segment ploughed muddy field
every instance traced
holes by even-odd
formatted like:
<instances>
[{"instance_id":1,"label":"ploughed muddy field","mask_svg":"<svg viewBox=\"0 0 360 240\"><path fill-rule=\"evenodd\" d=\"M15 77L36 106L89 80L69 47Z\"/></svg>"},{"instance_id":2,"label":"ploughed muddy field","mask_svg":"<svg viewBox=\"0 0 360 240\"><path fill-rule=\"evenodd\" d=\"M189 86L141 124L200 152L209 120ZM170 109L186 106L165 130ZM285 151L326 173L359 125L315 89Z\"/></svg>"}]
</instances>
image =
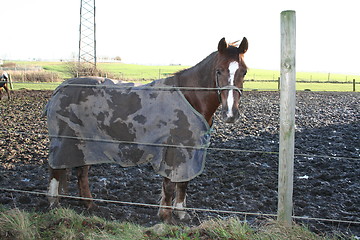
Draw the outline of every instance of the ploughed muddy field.
<instances>
[{"instance_id":1,"label":"ploughed muddy field","mask_svg":"<svg viewBox=\"0 0 360 240\"><path fill-rule=\"evenodd\" d=\"M297 96L296 119L295 167L294 176L294 216L353 221L360 222L360 93L326 93L298 92ZM211 148L208 152L205 170L201 175L190 182L187 200L188 207L214 209L255 213L266 213L277 214L277 186L278 156L273 152L278 152L279 110L279 92L245 92L241 104L241 119L234 125L225 124L216 115L212 137ZM48 183L47 162L49 140L47 136L46 119L41 116L44 106L51 95L51 91L22 91L13 92L13 99L10 103L3 99L0 103L0 116L2 129L0 131L0 188L14 189L38 192L46 192ZM90 172L90 183L94 198L138 203L157 204L160 196L162 179L154 173L149 165L139 167L123 168L117 165L105 164L94 166ZM133 206L112 203L96 202L99 208L90 213L110 219L133 222L148 226L158 223L157 208ZM6 207L40 211L47 211L48 204L46 196L0 190L0 204ZM309 226L315 232L331 233L336 231L360 236L360 225L316 220L295 220ZM226 218L234 214L215 213L192 211L190 225L214 216ZM76 199L62 199L62 205L75 209L80 212L85 210ZM70 175L69 195L77 196L75 173ZM245 219L255 224L261 222L264 217L247 215ZM237 215L240 219L244 219L244 215Z\"/></svg>"}]
</instances>

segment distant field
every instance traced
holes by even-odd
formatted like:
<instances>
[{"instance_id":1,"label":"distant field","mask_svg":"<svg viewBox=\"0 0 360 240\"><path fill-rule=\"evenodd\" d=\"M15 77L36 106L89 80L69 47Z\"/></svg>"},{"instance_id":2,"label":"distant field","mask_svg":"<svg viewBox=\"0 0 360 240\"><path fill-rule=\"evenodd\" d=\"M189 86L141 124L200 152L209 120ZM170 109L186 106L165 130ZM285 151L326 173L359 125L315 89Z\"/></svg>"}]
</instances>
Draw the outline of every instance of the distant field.
<instances>
[{"instance_id":1,"label":"distant field","mask_svg":"<svg viewBox=\"0 0 360 240\"><path fill-rule=\"evenodd\" d=\"M352 91L352 84L345 84L323 83L297 83L295 88L299 91L303 91L309 89L312 91L340 91L345 92ZM57 83L14 83L14 90L24 89L37 90L53 90L61 83L59 82ZM273 91L277 90L278 84L274 82L264 82L266 83L259 82L255 82L247 81L244 85L245 91L259 90L262 91ZM360 92L360 84L357 84L356 92Z\"/></svg>"},{"instance_id":2,"label":"distant field","mask_svg":"<svg viewBox=\"0 0 360 240\"><path fill-rule=\"evenodd\" d=\"M319 81L323 82L327 81L346 82L352 82L353 78L360 82L360 76L358 75L342 74L331 73L311 72L297 72L296 75L297 81L308 81L312 82ZM249 69L247 74L246 79L261 80L274 80L278 79L279 76L280 78L280 71L270 70L253 69Z\"/></svg>"},{"instance_id":3,"label":"distant field","mask_svg":"<svg viewBox=\"0 0 360 240\"><path fill-rule=\"evenodd\" d=\"M118 63L98 63L98 68L116 78L131 81L144 82L148 82L155 79L164 78L173 74L178 71L188 68L190 66L153 66ZM356 79L357 84L360 82L360 76L354 75L336 74L330 73L302 72L297 72L297 90L311 89L313 91L352 91L352 80ZM258 89L259 90L277 90L278 86L277 82L266 82L265 80L269 81L274 81L278 79L280 75L279 71L270 70L252 69L250 67L245 79L246 81L244 87L248 90ZM46 71L57 72L63 79L72 77L67 71L67 63L61 62L34 62L18 61L15 63L19 66L41 66ZM44 84L27 84L18 83L14 85L15 89L23 88L34 89L38 89L43 87L47 88L55 88L56 84L53 83L49 85ZM356 86L356 92L360 91L360 84L358 84ZM328 81L337 82L342 82L340 83L324 83ZM305 84L299 81L310 81Z\"/></svg>"},{"instance_id":4,"label":"distant field","mask_svg":"<svg viewBox=\"0 0 360 240\"><path fill-rule=\"evenodd\" d=\"M183 66L179 65L173 66L159 66L137 65L133 64L111 63L99 63L98 66L100 69L114 74L120 78L126 79L145 80L153 80L163 78L173 74L179 71L190 67L188 66Z\"/></svg>"},{"instance_id":5,"label":"distant field","mask_svg":"<svg viewBox=\"0 0 360 240\"><path fill-rule=\"evenodd\" d=\"M56 87L59 86L60 82L56 83L14 83L13 86L13 90L19 90L23 89L34 90L55 90Z\"/></svg>"}]
</instances>

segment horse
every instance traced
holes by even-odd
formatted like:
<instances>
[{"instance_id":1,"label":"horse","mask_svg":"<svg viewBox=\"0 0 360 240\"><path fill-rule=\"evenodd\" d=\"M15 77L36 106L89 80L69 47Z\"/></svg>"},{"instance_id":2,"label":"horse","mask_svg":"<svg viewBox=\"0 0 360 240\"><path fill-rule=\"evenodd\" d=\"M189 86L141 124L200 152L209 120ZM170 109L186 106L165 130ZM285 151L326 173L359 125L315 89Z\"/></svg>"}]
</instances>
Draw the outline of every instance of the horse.
<instances>
[{"instance_id":1,"label":"horse","mask_svg":"<svg viewBox=\"0 0 360 240\"><path fill-rule=\"evenodd\" d=\"M59 203L59 193L67 191L66 180L67 169L75 167L77 171L79 194L86 207L90 209L97 206L93 203L89 185L88 174L91 165L106 162L119 163L123 166L132 166L150 162L157 173L163 176L162 190L158 215L161 220L171 224L179 220L186 220L190 217L186 210L186 194L188 182L202 172L207 148L210 140L209 136L215 111L222 105L221 116L225 123L234 123L239 117L239 106L247 67L244 61L244 55L248 49L248 40L244 37L238 47L227 43L224 37L218 43L217 50L192 67L178 72L168 78L157 80L145 86L136 86L119 81L101 78L80 78L67 80L55 90L45 109L48 125L50 139L49 162L49 180L48 197L51 207L56 207ZM136 137L142 138L140 143L132 144ZM147 91L154 88L155 92ZM153 111L155 116L149 116ZM124 136L120 140L119 135ZM139 126L140 130L134 127Z\"/></svg>"},{"instance_id":2,"label":"horse","mask_svg":"<svg viewBox=\"0 0 360 240\"><path fill-rule=\"evenodd\" d=\"M11 82L10 76L6 73L8 72L3 72L3 73L0 77L0 101L2 98L2 89L6 89L5 90L7 94L8 98L9 101L11 99L10 94L9 87L8 87L10 80Z\"/></svg>"}]
</instances>

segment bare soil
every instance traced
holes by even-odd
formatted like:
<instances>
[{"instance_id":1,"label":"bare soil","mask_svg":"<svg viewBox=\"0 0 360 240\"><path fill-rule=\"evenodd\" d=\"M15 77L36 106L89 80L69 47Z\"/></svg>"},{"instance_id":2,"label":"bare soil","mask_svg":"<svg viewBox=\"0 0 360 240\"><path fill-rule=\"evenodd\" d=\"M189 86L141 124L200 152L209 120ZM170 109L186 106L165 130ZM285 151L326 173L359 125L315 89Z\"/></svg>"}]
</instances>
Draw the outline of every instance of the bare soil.
<instances>
[{"instance_id":1,"label":"bare soil","mask_svg":"<svg viewBox=\"0 0 360 240\"><path fill-rule=\"evenodd\" d=\"M294 188L294 215L298 216L353 221L360 222L360 112L360 93L325 93L297 92ZM241 103L241 118L235 125L225 124L216 114L212 139L204 172L189 184L187 207L276 214L277 208L278 135L279 129L279 92L246 92ZM48 183L47 162L49 140L47 136L46 119L41 114L52 91L32 91L22 90L13 92L13 101L0 101L0 111L2 130L0 130L0 188L15 189L39 192L46 192ZM91 187L94 198L152 204L157 204L160 196L162 179L154 173L150 166L123 168L117 165L105 164L91 167L90 176ZM112 220L129 221L148 226L158 223L157 209L152 207L142 207L102 202L96 202L99 207L89 213ZM47 211L48 205L46 196L0 190L0 204L7 207L38 211ZM315 232L328 233L340 232L345 235L352 234L360 237L360 225L316 220L299 220L295 222L303 223ZM225 218L234 215L195 211L190 213L193 219L187 224L195 224L214 216ZM63 206L69 207L81 212L86 211L78 200L62 199ZM69 185L69 195L77 196L77 191L75 174L71 174ZM261 222L265 217L236 215L241 219L245 219L254 224Z\"/></svg>"}]
</instances>

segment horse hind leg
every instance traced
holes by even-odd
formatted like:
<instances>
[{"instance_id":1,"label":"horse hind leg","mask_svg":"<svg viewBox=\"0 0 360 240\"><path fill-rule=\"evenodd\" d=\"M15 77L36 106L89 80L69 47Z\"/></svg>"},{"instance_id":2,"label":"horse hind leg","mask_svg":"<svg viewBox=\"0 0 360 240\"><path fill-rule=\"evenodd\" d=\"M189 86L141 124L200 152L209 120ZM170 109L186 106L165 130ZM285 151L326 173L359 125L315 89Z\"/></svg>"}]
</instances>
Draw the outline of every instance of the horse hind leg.
<instances>
[{"instance_id":1,"label":"horse hind leg","mask_svg":"<svg viewBox=\"0 0 360 240\"><path fill-rule=\"evenodd\" d=\"M50 208L54 208L58 206L59 204L59 194L67 194L67 173L66 169L53 169L49 166L50 179L48 191L48 199L50 204Z\"/></svg>"},{"instance_id":2,"label":"horse hind leg","mask_svg":"<svg viewBox=\"0 0 360 240\"><path fill-rule=\"evenodd\" d=\"M92 197L90 190L88 177L88 173L90 168L90 166L83 166L77 168L77 173L78 183L79 193L80 197L84 198L88 198L85 200L83 200L84 205L89 209L90 209L96 206L93 202Z\"/></svg>"},{"instance_id":3,"label":"horse hind leg","mask_svg":"<svg viewBox=\"0 0 360 240\"><path fill-rule=\"evenodd\" d=\"M160 207L159 210L158 215L161 220L165 222L170 224L174 223L174 221L172 215L172 211L171 207L175 189L176 185L176 183L172 182L168 178L164 178L162 186L162 193L160 202L160 206L166 206L170 208L168 208Z\"/></svg>"},{"instance_id":4,"label":"horse hind leg","mask_svg":"<svg viewBox=\"0 0 360 240\"><path fill-rule=\"evenodd\" d=\"M9 88L5 85L4 88L6 92L8 97L8 101L12 100L11 99L10 92Z\"/></svg>"},{"instance_id":5,"label":"horse hind leg","mask_svg":"<svg viewBox=\"0 0 360 240\"><path fill-rule=\"evenodd\" d=\"M174 207L178 208L174 211L174 212L177 217L182 221L191 219L190 218L190 215L183 209L186 208L186 192L188 184L188 182L180 182L176 183L176 195L174 203Z\"/></svg>"}]
</instances>

